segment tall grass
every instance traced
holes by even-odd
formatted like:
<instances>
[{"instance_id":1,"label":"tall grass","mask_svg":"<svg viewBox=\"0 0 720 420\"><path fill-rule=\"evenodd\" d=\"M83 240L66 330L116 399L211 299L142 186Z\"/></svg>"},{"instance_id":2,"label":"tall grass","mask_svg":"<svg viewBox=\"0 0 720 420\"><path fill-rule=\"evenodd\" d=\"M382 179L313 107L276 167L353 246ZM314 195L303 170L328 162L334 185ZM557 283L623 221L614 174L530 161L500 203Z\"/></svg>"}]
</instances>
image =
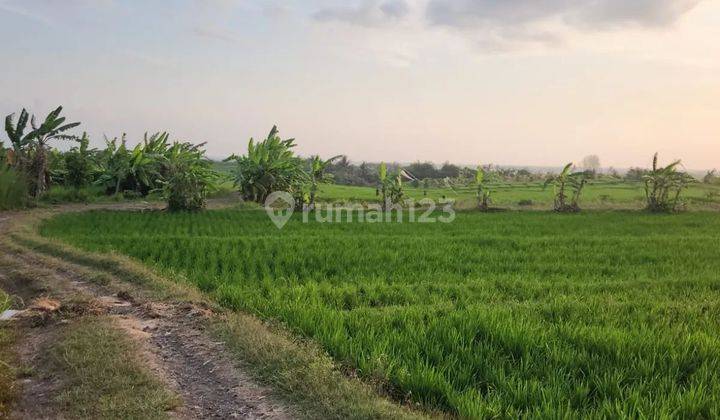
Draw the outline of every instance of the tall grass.
<instances>
[{"instance_id":1,"label":"tall grass","mask_svg":"<svg viewBox=\"0 0 720 420\"><path fill-rule=\"evenodd\" d=\"M0 163L0 210L5 210L23 207L27 204L28 191L27 188L27 183L23 175L2 163Z\"/></svg>"},{"instance_id":2,"label":"tall grass","mask_svg":"<svg viewBox=\"0 0 720 420\"><path fill-rule=\"evenodd\" d=\"M41 232L89 250L117 250L162 270L179 271L225 306L281 321L297 334L317 340L336 360L356 369L361 376L384 381L399 400L408 399L464 417L514 417L528 415L548 417L715 417L720 415L720 252L720 220L715 213L690 213L670 216L622 212L563 215L529 212L495 214L461 213L453 224L303 224L296 218L279 232L263 212L227 210L188 214L101 212L63 214L45 223Z\"/></svg>"}]
</instances>

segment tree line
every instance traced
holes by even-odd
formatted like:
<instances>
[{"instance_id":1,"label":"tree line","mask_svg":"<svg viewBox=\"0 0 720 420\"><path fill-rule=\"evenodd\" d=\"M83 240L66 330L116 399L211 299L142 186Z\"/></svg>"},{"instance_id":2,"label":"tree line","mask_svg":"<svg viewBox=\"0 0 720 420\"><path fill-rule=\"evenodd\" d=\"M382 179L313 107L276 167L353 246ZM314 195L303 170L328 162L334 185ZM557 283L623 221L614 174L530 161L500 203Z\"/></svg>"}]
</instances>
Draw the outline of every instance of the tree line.
<instances>
[{"instance_id":1,"label":"tree line","mask_svg":"<svg viewBox=\"0 0 720 420\"><path fill-rule=\"evenodd\" d=\"M128 146L126 136L105 140L105 149L91 148L88 134L72 135L69 131L80 126L80 122L67 122L62 115L62 106L52 111L40 122L23 108L16 119L13 113L5 117L5 131L10 142L7 148L0 141L0 208L9 207L8 203L25 203L41 197L51 185L64 185L79 195L88 186L100 187L106 195L143 197L156 192L167 202L169 210L197 210L205 206L207 196L224 177L213 168L213 162L206 157L204 144L172 140L167 132L147 134L133 147ZM319 185L328 182L376 187L377 197L384 205L402 203L406 182L417 188L472 188L476 191L479 210L490 211L494 184L503 181L543 182L546 188L552 185L554 192L554 210L561 212L579 212L582 192L588 181L599 176L600 162L598 156L591 155L582 160L582 171L569 162L559 173L533 173L525 169L502 168L488 165L471 168L446 163L438 167L429 162L416 162L405 166L394 163L351 163L345 155L339 155L324 159L316 155L304 159L294 153L295 139L282 139L275 125L264 139L257 141L251 138L245 154L229 156L225 161L232 163L232 182L244 199L261 203L274 191L287 191L292 193L298 206L315 207ZM625 179L644 182L648 209L655 211L672 211L678 208L682 191L695 179L679 169L680 160L661 167L656 154L651 169L633 168L625 175ZM60 141L69 141L73 146L65 153L52 146ZM714 170L705 177L705 182L717 182ZM610 171L605 177L621 179L617 173Z\"/></svg>"}]
</instances>

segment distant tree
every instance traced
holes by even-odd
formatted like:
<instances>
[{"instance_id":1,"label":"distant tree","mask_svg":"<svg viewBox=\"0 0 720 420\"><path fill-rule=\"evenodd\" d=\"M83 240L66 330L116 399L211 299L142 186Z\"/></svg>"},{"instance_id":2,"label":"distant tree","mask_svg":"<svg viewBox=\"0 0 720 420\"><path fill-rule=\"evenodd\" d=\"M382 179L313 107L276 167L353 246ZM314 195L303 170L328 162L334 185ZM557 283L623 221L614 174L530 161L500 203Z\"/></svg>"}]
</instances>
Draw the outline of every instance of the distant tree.
<instances>
[{"instance_id":1,"label":"distant tree","mask_svg":"<svg viewBox=\"0 0 720 420\"><path fill-rule=\"evenodd\" d=\"M624 176L625 180L632 181L642 181L644 178L649 172L648 170L643 168L633 167L628 170Z\"/></svg>"},{"instance_id":2,"label":"distant tree","mask_svg":"<svg viewBox=\"0 0 720 420\"><path fill-rule=\"evenodd\" d=\"M441 167L438 172L438 178L457 178L460 173L460 167L456 165L446 162Z\"/></svg>"},{"instance_id":3,"label":"distant tree","mask_svg":"<svg viewBox=\"0 0 720 420\"><path fill-rule=\"evenodd\" d=\"M719 178L717 174L717 170L711 170L706 173L706 174L703 178L703 183L708 184L713 184L718 183Z\"/></svg>"},{"instance_id":4,"label":"distant tree","mask_svg":"<svg viewBox=\"0 0 720 420\"><path fill-rule=\"evenodd\" d=\"M416 162L404 167L418 179L431 178L438 178L438 171L435 167L431 162Z\"/></svg>"},{"instance_id":5,"label":"distant tree","mask_svg":"<svg viewBox=\"0 0 720 420\"><path fill-rule=\"evenodd\" d=\"M601 165L600 158L596 155L589 155L582 159L582 168L586 170L586 171L590 171L595 176L600 169Z\"/></svg>"}]
</instances>

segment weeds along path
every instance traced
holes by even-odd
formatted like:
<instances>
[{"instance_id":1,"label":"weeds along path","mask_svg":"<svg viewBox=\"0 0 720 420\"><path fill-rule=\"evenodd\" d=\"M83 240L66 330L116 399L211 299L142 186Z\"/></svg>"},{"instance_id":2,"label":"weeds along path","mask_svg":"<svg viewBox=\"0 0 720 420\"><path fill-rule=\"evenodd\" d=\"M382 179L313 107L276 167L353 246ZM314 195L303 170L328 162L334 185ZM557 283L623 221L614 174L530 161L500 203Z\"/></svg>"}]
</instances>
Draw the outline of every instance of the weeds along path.
<instances>
[{"instance_id":1,"label":"weeds along path","mask_svg":"<svg viewBox=\"0 0 720 420\"><path fill-rule=\"evenodd\" d=\"M121 413L148 416L187 418L292 418L293 410L282 404L234 363L223 343L208 332L209 321L214 315L207 305L193 303L153 299L153 295L119 280L110 273L89 268L38 252L22 242L17 222L23 218L34 217L33 213L0 213L0 288L21 299L27 305L40 297L60 304L58 308L37 311L2 327L16 330L16 350L23 372L16 404L11 416L18 418L58 418L66 411L80 415L107 415L111 413L93 405L100 404L80 388L73 389L73 379L65 376L48 355L59 352L54 347L61 343L74 324L120 332L133 354L127 360L138 365L136 370L142 379L143 371L153 377L140 383L156 381L161 386L149 390L156 398L142 396L137 404L158 403L153 407L128 407ZM142 205L111 205L103 208L147 208ZM133 396L117 397L127 405L133 405ZM90 208L86 206L66 206L63 211ZM68 376L85 374L77 367ZM67 360L69 349L59 349ZM178 397L181 402L177 405L171 402ZM86 370L93 366L81 366Z\"/></svg>"}]
</instances>

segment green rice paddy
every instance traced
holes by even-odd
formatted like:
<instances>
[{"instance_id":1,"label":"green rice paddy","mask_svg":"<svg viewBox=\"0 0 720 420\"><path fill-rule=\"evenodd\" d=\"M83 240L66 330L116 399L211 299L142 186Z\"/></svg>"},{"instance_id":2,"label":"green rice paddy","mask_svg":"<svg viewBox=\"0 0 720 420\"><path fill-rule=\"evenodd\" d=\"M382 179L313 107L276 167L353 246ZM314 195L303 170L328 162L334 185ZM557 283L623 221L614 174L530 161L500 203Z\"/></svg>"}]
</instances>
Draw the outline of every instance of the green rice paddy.
<instances>
[{"instance_id":1,"label":"green rice paddy","mask_svg":"<svg viewBox=\"0 0 720 420\"><path fill-rule=\"evenodd\" d=\"M367 223L302 223L298 214L280 231L261 210L215 210L198 213L172 214L161 212L108 212L66 213L49 220L41 228L42 233L87 250L124 253L164 272L179 273L225 306L281 322L297 334L318 341L338 362L355 369L361 377L384 382L395 398L465 417L661 417L710 418L720 416L720 215L712 212L654 215L629 211L588 212L566 216L549 212L460 213L451 224Z\"/></svg>"}]
</instances>

